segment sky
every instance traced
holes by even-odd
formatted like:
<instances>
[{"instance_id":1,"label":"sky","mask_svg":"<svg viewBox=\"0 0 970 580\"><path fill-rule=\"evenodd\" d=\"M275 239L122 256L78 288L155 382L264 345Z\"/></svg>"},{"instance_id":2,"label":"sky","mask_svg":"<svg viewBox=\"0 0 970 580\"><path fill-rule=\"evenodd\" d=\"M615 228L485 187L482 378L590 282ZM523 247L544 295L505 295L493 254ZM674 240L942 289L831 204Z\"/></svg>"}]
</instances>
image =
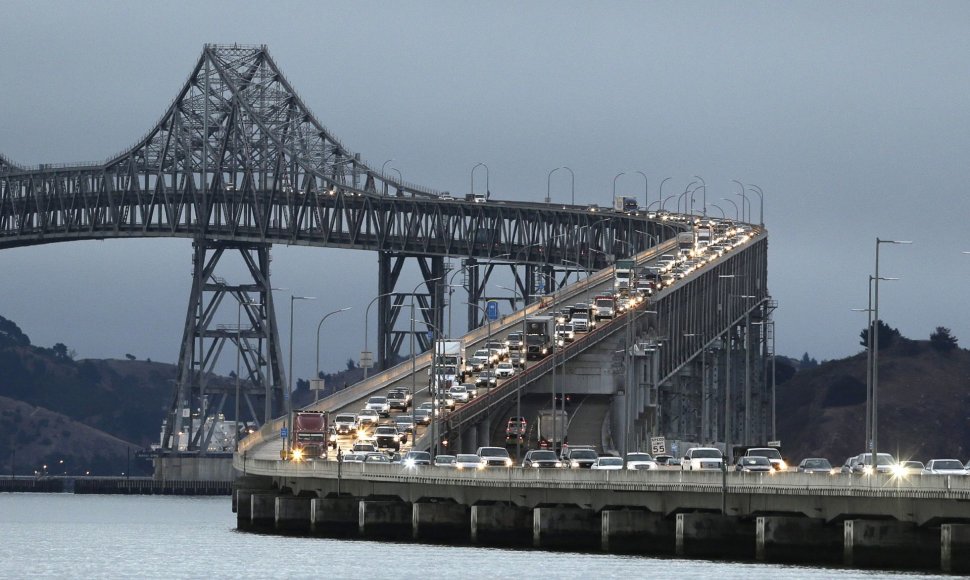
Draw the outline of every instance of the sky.
<instances>
[{"instance_id":1,"label":"sky","mask_svg":"<svg viewBox=\"0 0 970 580\"><path fill-rule=\"evenodd\" d=\"M856 354L866 315L868 277L875 269L876 238L913 241L912 245L881 245L880 276L900 278L880 284L880 317L910 338L924 339L940 325L970 346L970 318L964 300L970 268L965 220L970 213L965 167L970 145L970 4L963 2L528 2L55 2L6 0L0 44L0 153L23 164L100 161L131 146L154 125L189 75L205 43L264 44L309 108L347 146L377 167L390 158L405 180L459 195L469 192L471 167L486 162L492 198L543 201L549 171L565 164L575 172L576 203L609 203L616 174L617 193L644 198L644 172L651 202L665 177L664 196L680 192L698 175L707 183L707 200L733 215L738 180L764 190L764 221L769 233L769 292L778 302L776 352L825 360ZM191 243L185 239L125 240L53 244L0 251L0 314L15 321L40 346L63 342L81 358L120 358L127 354L169 363L177 359L191 280ZM322 371L338 370L363 347L365 309L377 293L377 254L369 252L276 246L272 251L272 284L289 289L276 296L283 346L288 349L289 293L316 296L317 301L296 303L293 345L296 377L314 374L317 323L327 311L352 308L327 320L320 341ZM566 202L571 190L565 171L552 177L551 199ZM420 280L412 269L399 285L404 293ZM376 306L369 315L373 351ZM752 216L758 221L760 206L753 195Z\"/></svg>"}]
</instances>

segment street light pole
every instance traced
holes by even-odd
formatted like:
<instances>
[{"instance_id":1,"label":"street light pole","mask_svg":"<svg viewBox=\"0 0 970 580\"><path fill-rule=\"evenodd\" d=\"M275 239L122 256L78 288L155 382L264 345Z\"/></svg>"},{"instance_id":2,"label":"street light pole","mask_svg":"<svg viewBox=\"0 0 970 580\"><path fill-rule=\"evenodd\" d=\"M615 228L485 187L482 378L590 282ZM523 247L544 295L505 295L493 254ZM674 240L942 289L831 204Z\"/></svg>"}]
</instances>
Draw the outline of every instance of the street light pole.
<instances>
[{"instance_id":1,"label":"street light pole","mask_svg":"<svg viewBox=\"0 0 970 580\"><path fill-rule=\"evenodd\" d=\"M319 349L320 345L320 336L321 328L325 320L332 315L352 309L350 307L346 307L331 312L325 315L318 324L317 332L316 353L316 376L313 378L319 380L320 376L320 366L319 357L320 353ZM319 389L314 389L314 402L316 403L319 399Z\"/></svg>"},{"instance_id":2,"label":"street light pole","mask_svg":"<svg viewBox=\"0 0 970 580\"><path fill-rule=\"evenodd\" d=\"M571 178L571 204L575 206L575 177L572 169L567 166L563 166L562 168L570 172Z\"/></svg>"},{"instance_id":3,"label":"street light pole","mask_svg":"<svg viewBox=\"0 0 970 580\"><path fill-rule=\"evenodd\" d=\"M614 177L613 182L613 196L610 204L605 207L609 208L614 207L616 196L616 182L619 176L625 175L625 172L621 172Z\"/></svg>"},{"instance_id":4,"label":"street light pole","mask_svg":"<svg viewBox=\"0 0 970 580\"><path fill-rule=\"evenodd\" d=\"M284 426L293 427L288 424L292 417L292 407L291 398L294 372L293 369L293 351L294 319L294 304L296 300L315 300L315 297L290 295L291 300L289 328L289 341L288 380L287 389L284 393L284 405L286 412L286 417L284 421ZM287 458L289 455L289 437L284 438L284 448Z\"/></svg>"},{"instance_id":5,"label":"street light pole","mask_svg":"<svg viewBox=\"0 0 970 580\"><path fill-rule=\"evenodd\" d=\"M637 173L644 177L645 183L645 193L644 208L649 202L648 195L648 178L646 174L644 172L637 170L636 173Z\"/></svg>"},{"instance_id":6,"label":"street light pole","mask_svg":"<svg viewBox=\"0 0 970 580\"><path fill-rule=\"evenodd\" d=\"M480 166L484 167L486 175L486 200L488 197L490 192L489 187L489 170L487 165L483 162L479 162L472 168L470 177L471 181L470 187L471 189L470 193L474 195L474 179L475 169Z\"/></svg>"},{"instance_id":7,"label":"street light pole","mask_svg":"<svg viewBox=\"0 0 970 580\"><path fill-rule=\"evenodd\" d=\"M381 177L383 184L383 195L386 197L388 190L388 185L385 176L385 169L386 165L394 160L393 158L387 160L382 164L381 171Z\"/></svg>"},{"instance_id":8,"label":"street light pole","mask_svg":"<svg viewBox=\"0 0 970 580\"><path fill-rule=\"evenodd\" d=\"M759 195L760 206L759 209L759 225L763 226L763 215L764 203L763 192L759 186L755 185L751 185L748 189L751 191L753 191Z\"/></svg>"},{"instance_id":9,"label":"street light pole","mask_svg":"<svg viewBox=\"0 0 970 580\"><path fill-rule=\"evenodd\" d=\"M704 209L703 215L706 219L707 213L706 206L707 208L706 195L706 181L702 177L694 175L694 177L702 182L702 186L704 193L703 199ZM693 194L692 196L692 209L693 207Z\"/></svg>"},{"instance_id":10,"label":"street light pole","mask_svg":"<svg viewBox=\"0 0 970 580\"><path fill-rule=\"evenodd\" d=\"M737 204L732 200L728 198L722 198L722 200L726 201L732 204L734 207L736 211L735 216L735 221L739 221L740 220L739 213L739 209Z\"/></svg>"},{"instance_id":11,"label":"street light pole","mask_svg":"<svg viewBox=\"0 0 970 580\"><path fill-rule=\"evenodd\" d=\"M879 327L880 323L879 312L879 255L880 245L884 243L895 244L911 244L911 241L891 240L883 240L877 237L876 242L875 265L874 315L875 325L872 331L873 339L872 384L872 417L871 426L872 464L873 472L877 473L878 463L878 363L879 341Z\"/></svg>"},{"instance_id":12,"label":"street light pole","mask_svg":"<svg viewBox=\"0 0 970 580\"><path fill-rule=\"evenodd\" d=\"M368 324L369 310L373 303L379 299L393 294L393 292L381 294L374 298L370 302L365 310L365 331L364 335L365 341L364 348L364 352L367 352L368 346L368 331L369 327ZM368 378L368 372L369 366L364 366L364 379Z\"/></svg>"},{"instance_id":13,"label":"street light pole","mask_svg":"<svg viewBox=\"0 0 970 580\"><path fill-rule=\"evenodd\" d=\"M662 193L662 189L665 182L671 179L671 177L666 177L661 181L659 189L659 195L658 200L661 204L661 210L662 208L662 200L664 199ZM649 210L649 206L648 204L648 208Z\"/></svg>"}]
</instances>

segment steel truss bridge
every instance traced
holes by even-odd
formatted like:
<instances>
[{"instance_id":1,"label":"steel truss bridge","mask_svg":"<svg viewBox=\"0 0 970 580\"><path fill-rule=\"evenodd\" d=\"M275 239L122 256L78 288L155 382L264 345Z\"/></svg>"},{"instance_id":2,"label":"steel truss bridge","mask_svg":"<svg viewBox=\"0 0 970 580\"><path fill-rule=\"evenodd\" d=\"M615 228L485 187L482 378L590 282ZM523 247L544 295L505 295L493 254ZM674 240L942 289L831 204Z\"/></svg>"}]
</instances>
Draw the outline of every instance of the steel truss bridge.
<instances>
[{"instance_id":1,"label":"steel truss bridge","mask_svg":"<svg viewBox=\"0 0 970 580\"><path fill-rule=\"evenodd\" d=\"M193 240L193 282L186 313L176 383L164 429L163 452L206 455L214 428L214 418L235 401L248 420L262 426L283 412L287 391L269 266L272 243L378 251L378 367L383 368L398 357L406 338L413 336L421 350L429 348L428 330L441 326L450 269L448 258L460 258L468 305L469 330L483 324L479 304L494 268L510 268L520 297L531 303L539 293L560 289L571 271L598 271L618 258L631 256L674 236L683 226L638 215L590 210L586 207L492 199L480 204L386 176L342 144L309 110L264 47L206 45L188 78L158 122L135 144L102 163L26 166L0 156L0 249L49 243L124 238L179 237ZM214 366L227 346L237 351L244 365L240 391L212 379ZM228 254L238 254L248 268L249 279L231 283L218 275L219 261ZM422 291L398 288L399 277L407 262L416 262L424 278ZM399 319L400 307L409 297L418 303L424 323L413 329ZM240 321L238 325L217 324L233 310Z\"/></svg>"}]
</instances>

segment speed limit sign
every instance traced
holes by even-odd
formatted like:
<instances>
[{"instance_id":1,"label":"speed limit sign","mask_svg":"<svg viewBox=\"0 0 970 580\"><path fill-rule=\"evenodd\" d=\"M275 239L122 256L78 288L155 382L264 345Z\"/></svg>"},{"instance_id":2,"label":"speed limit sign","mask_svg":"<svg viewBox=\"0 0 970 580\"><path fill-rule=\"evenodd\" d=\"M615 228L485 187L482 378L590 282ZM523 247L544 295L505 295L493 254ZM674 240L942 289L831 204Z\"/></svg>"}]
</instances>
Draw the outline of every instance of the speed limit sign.
<instances>
[{"instance_id":1,"label":"speed limit sign","mask_svg":"<svg viewBox=\"0 0 970 580\"><path fill-rule=\"evenodd\" d=\"M657 455L661 455L666 454L666 443L664 437L652 437L650 440L651 446L651 450L652 454Z\"/></svg>"}]
</instances>

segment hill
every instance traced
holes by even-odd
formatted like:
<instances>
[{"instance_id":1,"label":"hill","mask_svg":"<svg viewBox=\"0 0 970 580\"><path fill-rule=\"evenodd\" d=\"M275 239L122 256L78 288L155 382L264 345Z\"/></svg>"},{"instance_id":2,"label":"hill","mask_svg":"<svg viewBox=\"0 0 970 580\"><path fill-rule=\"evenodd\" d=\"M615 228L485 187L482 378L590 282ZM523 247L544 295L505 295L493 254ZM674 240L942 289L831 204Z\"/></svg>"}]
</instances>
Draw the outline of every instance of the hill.
<instances>
[{"instance_id":1,"label":"hill","mask_svg":"<svg viewBox=\"0 0 970 580\"><path fill-rule=\"evenodd\" d=\"M899 337L892 345L879 349L878 431L880 451L890 452L898 457L925 460L932 458L956 458L966 461L970 456L970 392L967 387L970 370L970 351L957 348L947 351L936 350L929 341L916 341ZM791 379L777 387L778 436L782 442L785 455L794 459L816 456L829 458L833 465L839 465L849 456L862 452L865 444L866 374L866 353L862 352L849 358L824 362L813 368L797 371Z\"/></svg>"}]
</instances>

